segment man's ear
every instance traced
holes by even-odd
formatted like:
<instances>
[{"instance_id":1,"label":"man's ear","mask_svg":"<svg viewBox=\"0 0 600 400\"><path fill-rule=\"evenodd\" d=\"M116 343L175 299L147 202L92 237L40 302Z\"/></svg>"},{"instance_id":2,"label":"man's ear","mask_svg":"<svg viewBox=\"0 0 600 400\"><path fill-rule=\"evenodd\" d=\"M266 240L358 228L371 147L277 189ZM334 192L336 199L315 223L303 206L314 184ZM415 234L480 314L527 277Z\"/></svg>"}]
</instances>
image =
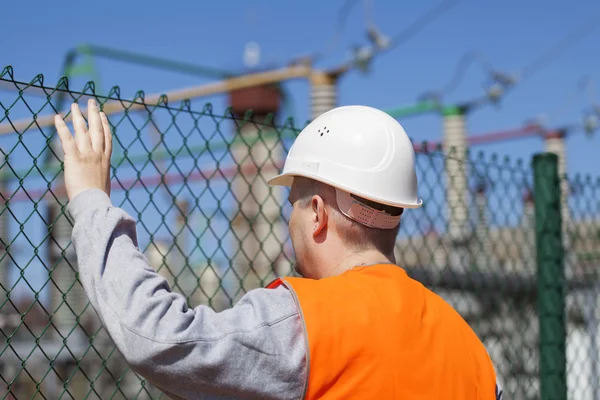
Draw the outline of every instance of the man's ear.
<instances>
[{"instance_id":1,"label":"man's ear","mask_svg":"<svg viewBox=\"0 0 600 400\"><path fill-rule=\"evenodd\" d=\"M328 214L323 199L318 195L314 195L311 200L311 204L313 215L313 237L318 236L326 228L328 221Z\"/></svg>"}]
</instances>

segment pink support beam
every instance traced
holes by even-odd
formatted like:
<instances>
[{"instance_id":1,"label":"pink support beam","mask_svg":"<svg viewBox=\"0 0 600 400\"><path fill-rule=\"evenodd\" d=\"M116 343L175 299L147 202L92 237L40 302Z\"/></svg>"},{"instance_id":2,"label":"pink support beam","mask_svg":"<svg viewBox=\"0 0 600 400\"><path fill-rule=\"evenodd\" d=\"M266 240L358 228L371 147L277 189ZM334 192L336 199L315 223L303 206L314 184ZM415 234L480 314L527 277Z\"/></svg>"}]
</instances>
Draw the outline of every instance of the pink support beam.
<instances>
[{"instance_id":1,"label":"pink support beam","mask_svg":"<svg viewBox=\"0 0 600 400\"><path fill-rule=\"evenodd\" d=\"M158 185L162 183L167 184L175 184L185 182L202 181L215 178L231 178L238 173L238 167L226 167L224 168L215 168L208 170L200 170L194 171L185 177L180 174L156 175L140 178L127 179L125 180L113 179L111 186L111 190L115 191L122 190L128 190L141 187L149 187ZM13 194L3 193L4 198L10 196L10 202L25 201L38 201L51 196L49 189L39 189L26 191L21 187ZM254 175L258 170L256 165L251 163L241 166L239 174L247 175ZM261 172L278 172L283 166L283 162L278 163L269 163L261 168ZM62 185L52 188L55 197L60 197L66 195L65 187Z\"/></svg>"},{"instance_id":2,"label":"pink support beam","mask_svg":"<svg viewBox=\"0 0 600 400\"><path fill-rule=\"evenodd\" d=\"M501 142L502 141L512 140L541 135L545 134L545 130L537 125L526 125L526 126L518 128L482 134L474 135L467 137L467 143L469 146L478 145ZM435 151L441 145L441 141L437 141L435 142L429 142L424 146L420 144L415 144L414 147L416 152L420 152Z\"/></svg>"}]
</instances>

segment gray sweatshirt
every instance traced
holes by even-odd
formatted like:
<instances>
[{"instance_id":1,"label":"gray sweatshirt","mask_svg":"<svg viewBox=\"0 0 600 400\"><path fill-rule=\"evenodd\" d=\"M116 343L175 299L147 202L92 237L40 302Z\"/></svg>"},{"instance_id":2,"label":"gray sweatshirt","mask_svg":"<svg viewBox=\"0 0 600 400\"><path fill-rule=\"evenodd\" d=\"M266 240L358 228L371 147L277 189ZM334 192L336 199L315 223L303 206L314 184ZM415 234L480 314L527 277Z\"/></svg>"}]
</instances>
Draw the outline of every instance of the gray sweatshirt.
<instances>
[{"instance_id":1,"label":"gray sweatshirt","mask_svg":"<svg viewBox=\"0 0 600 400\"><path fill-rule=\"evenodd\" d=\"M218 313L203 304L192 309L187 306L184 297L171 291L166 280L153 269L138 248L135 222L124 210L112 206L109 197L101 190L88 190L79 194L69 203L68 211L74 221L72 240L77 255L80 279L91 303L115 344L133 370L174 399L303 399L307 380L306 343L303 324L290 291L283 286L273 289L256 289L249 292L232 308Z\"/></svg>"},{"instance_id":2,"label":"gray sweatshirt","mask_svg":"<svg viewBox=\"0 0 600 400\"><path fill-rule=\"evenodd\" d=\"M292 293L283 285L275 289L256 289L249 292L232 308L218 313L203 305L189 309L184 297L171 291L166 280L153 269L138 248L135 221L123 210L112 205L108 196L100 190L87 190L76 196L69 204L68 211L75 223L72 238L78 261L80 279L92 305L117 347L133 370L174 399L303 399L306 390L308 375L306 334ZM496 399L502 399L501 386L496 385Z\"/></svg>"}]
</instances>

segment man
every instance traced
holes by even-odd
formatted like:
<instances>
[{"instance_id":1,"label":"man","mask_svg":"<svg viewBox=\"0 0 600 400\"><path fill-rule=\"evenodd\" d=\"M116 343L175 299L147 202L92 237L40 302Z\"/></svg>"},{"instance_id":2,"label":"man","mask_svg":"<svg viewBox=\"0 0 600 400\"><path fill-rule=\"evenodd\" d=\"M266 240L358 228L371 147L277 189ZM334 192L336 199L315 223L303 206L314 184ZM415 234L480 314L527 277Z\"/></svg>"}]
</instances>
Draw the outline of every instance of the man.
<instances>
[{"instance_id":1,"label":"man","mask_svg":"<svg viewBox=\"0 0 600 400\"><path fill-rule=\"evenodd\" d=\"M174 399L236 398L271 399L494 399L501 397L492 364L484 347L462 318L443 300L406 275L394 262L394 245L403 209L420 207L412 144L401 126L386 113L364 106L339 107L317 118L302 131L291 148L282 174L272 179L271 184L291 187L289 200L293 207L288 226L301 278L278 279L267 288L250 291L231 309L218 313L203 305L190 310L183 297L172 292L164 279L154 272L138 249L134 219L110 203L109 169L112 144L109 122L92 99L88 105L89 131L77 105L72 106L74 138L59 115L54 120L64 149L65 183L70 201L68 210L74 220L73 241L78 259L80 279L93 306L116 345L132 368Z\"/></svg>"}]
</instances>

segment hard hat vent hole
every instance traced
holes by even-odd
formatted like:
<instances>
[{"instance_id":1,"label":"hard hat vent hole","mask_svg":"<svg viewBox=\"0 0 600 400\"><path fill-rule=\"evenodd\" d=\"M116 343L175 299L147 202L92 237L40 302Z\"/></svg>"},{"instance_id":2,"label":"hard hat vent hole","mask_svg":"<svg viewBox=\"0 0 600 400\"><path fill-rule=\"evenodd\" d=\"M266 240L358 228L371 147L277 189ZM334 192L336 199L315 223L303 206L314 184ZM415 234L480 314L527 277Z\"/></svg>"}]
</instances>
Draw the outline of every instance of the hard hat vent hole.
<instances>
[{"instance_id":1,"label":"hard hat vent hole","mask_svg":"<svg viewBox=\"0 0 600 400\"><path fill-rule=\"evenodd\" d=\"M325 134L323 133L329 133L329 131L326 126L318 130L318 134L319 133L321 137Z\"/></svg>"}]
</instances>

